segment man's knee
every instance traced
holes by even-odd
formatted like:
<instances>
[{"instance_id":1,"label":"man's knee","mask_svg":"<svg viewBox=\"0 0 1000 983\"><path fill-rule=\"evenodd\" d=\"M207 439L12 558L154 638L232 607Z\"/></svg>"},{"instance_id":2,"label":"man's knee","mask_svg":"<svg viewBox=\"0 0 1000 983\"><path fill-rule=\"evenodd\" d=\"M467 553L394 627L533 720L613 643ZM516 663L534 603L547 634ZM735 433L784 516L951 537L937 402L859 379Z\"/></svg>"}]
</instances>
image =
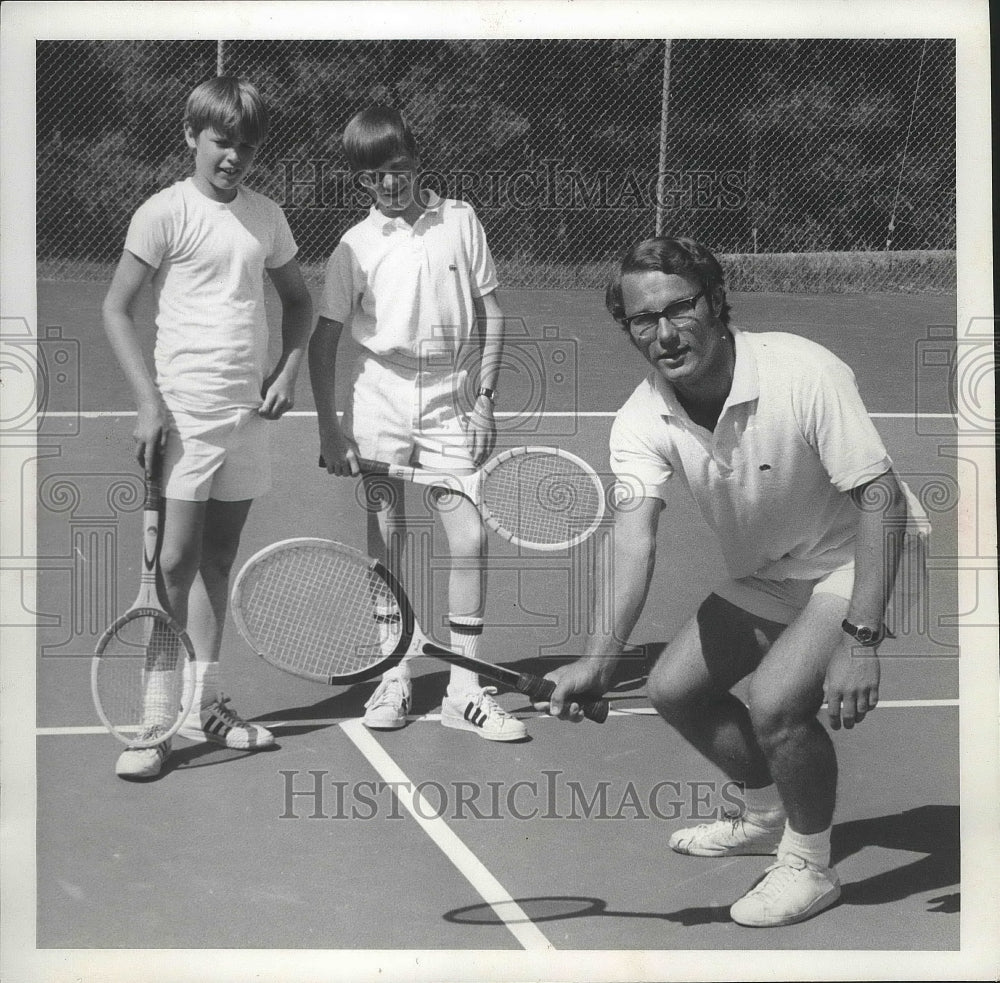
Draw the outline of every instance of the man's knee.
<instances>
[{"instance_id":1,"label":"man's knee","mask_svg":"<svg viewBox=\"0 0 1000 983\"><path fill-rule=\"evenodd\" d=\"M683 635L668 647L650 670L647 681L647 694L652 704L665 720L679 724L700 712L707 703L719 696L709 676L704 672L700 658L687 651L683 644L685 640Z\"/></svg>"},{"instance_id":2,"label":"man's knee","mask_svg":"<svg viewBox=\"0 0 1000 983\"><path fill-rule=\"evenodd\" d=\"M653 705L661 715L668 720L679 718L690 712L690 708L695 701L694 695L678 674L668 666L664 666L662 658L650 671L647 681L647 695Z\"/></svg>"},{"instance_id":3,"label":"man's knee","mask_svg":"<svg viewBox=\"0 0 1000 983\"><path fill-rule=\"evenodd\" d=\"M805 724L815 720L821 701L819 694L807 694L797 691L785 691L762 685L752 678L748 691L748 701L751 724L758 741L765 750L780 746L795 736Z\"/></svg>"}]
</instances>

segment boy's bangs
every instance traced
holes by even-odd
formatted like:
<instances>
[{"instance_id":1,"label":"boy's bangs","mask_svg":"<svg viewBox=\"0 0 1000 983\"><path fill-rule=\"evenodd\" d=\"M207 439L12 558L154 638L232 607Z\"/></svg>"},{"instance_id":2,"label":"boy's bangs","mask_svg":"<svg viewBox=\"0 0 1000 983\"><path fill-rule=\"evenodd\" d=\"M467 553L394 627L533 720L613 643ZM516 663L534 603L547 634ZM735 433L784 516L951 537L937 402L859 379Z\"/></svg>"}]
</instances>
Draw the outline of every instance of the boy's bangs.
<instances>
[{"instance_id":1,"label":"boy's bangs","mask_svg":"<svg viewBox=\"0 0 1000 983\"><path fill-rule=\"evenodd\" d=\"M186 120L195 132L210 128L227 138L244 140L255 145L263 143L266 138L268 127L268 116L265 106L254 88L246 83L232 84L232 80L217 79L202 86L191 95Z\"/></svg>"},{"instance_id":2,"label":"boy's bangs","mask_svg":"<svg viewBox=\"0 0 1000 983\"><path fill-rule=\"evenodd\" d=\"M394 128L387 127L358 134L359 140L345 142L345 153L356 170L373 170L391 159L402 156L410 156L410 152Z\"/></svg>"},{"instance_id":3,"label":"boy's bangs","mask_svg":"<svg viewBox=\"0 0 1000 983\"><path fill-rule=\"evenodd\" d=\"M260 145L265 141L267 133L267 120L253 105L244 105L229 115L225 121L218 124L214 127L231 139L244 141L256 145Z\"/></svg>"},{"instance_id":4,"label":"boy's bangs","mask_svg":"<svg viewBox=\"0 0 1000 983\"><path fill-rule=\"evenodd\" d=\"M418 155L414 138L399 112L384 106L374 106L357 114L348 124L344 131L342 141L344 152L350 166L355 170L377 170L389 160L405 157L415 161Z\"/></svg>"}]
</instances>

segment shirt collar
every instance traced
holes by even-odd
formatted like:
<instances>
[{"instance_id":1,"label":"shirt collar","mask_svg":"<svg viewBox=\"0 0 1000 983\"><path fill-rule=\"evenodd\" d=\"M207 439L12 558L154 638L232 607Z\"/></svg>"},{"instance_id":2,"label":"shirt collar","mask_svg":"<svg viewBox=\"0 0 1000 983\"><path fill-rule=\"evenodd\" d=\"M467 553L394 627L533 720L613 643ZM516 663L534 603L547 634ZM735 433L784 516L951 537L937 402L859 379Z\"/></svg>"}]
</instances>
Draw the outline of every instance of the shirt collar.
<instances>
[{"instance_id":1,"label":"shirt collar","mask_svg":"<svg viewBox=\"0 0 1000 983\"><path fill-rule=\"evenodd\" d=\"M759 382L755 355L751 345L742 331L731 325L729 330L734 340L735 357L734 376L730 391L723 408L723 413L731 406L753 401L759 397ZM649 376L654 390L664 403L664 415L687 417L678 400L674 388L654 369Z\"/></svg>"}]
</instances>

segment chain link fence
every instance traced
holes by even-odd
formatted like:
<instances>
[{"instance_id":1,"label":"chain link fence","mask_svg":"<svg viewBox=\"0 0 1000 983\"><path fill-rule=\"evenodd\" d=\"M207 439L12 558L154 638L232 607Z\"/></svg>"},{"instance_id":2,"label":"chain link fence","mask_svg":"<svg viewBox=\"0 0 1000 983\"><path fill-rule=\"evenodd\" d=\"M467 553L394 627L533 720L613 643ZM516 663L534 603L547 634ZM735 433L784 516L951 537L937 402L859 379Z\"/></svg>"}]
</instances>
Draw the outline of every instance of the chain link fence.
<instances>
[{"instance_id":1,"label":"chain link fence","mask_svg":"<svg viewBox=\"0 0 1000 983\"><path fill-rule=\"evenodd\" d=\"M187 92L214 73L240 75L256 82L270 105L273 129L247 183L284 205L308 276L317 277L343 231L365 214L367 199L346 170L339 138L349 116L376 99L403 110L418 136L426 182L441 193L472 202L485 226L504 287L602 287L613 262L632 241L659 232L694 236L723 257L732 290L941 292L955 290L955 43L950 40L809 40L129 41L40 41L37 45L37 255L40 278L85 279L109 278L133 210L150 194L191 171L180 123Z\"/></svg>"}]
</instances>

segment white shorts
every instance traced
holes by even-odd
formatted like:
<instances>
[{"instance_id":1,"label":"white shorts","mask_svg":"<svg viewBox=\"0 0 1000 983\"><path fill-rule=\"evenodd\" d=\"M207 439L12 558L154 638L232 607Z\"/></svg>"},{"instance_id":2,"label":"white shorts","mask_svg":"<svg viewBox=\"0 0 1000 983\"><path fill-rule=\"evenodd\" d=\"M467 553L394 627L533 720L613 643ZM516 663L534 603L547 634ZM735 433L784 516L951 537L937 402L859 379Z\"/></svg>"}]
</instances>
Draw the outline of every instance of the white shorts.
<instances>
[{"instance_id":1,"label":"white shorts","mask_svg":"<svg viewBox=\"0 0 1000 983\"><path fill-rule=\"evenodd\" d=\"M716 586L714 592L743 610L758 617L783 624L790 624L806 606L814 594L829 593L850 602L854 583L854 562L850 561L817 579L792 580L771 580L755 576L728 580ZM907 630L909 614L926 588L928 535L906 534L892 596L887 607L885 622L891 631Z\"/></svg>"},{"instance_id":2,"label":"white shorts","mask_svg":"<svg viewBox=\"0 0 1000 983\"><path fill-rule=\"evenodd\" d=\"M254 499L267 492L271 485L270 421L263 419L254 408L236 408L221 413L193 414L172 409L163 469L164 493L165 498L189 501L242 501Z\"/></svg>"},{"instance_id":3,"label":"white shorts","mask_svg":"<svg viewBox=\"0 0 1000 983\"><path fill-rule=\"evenodd\" d=\"M426 366L426 360L393 355L390 360L366 352L359 357L353 369L350 394L343 420L343 431L355 441L361 456L391 464L414 465L451 472L474 469L467 440L465 419L460 410L468 373Z\"/></svg>"}]
</instances>

